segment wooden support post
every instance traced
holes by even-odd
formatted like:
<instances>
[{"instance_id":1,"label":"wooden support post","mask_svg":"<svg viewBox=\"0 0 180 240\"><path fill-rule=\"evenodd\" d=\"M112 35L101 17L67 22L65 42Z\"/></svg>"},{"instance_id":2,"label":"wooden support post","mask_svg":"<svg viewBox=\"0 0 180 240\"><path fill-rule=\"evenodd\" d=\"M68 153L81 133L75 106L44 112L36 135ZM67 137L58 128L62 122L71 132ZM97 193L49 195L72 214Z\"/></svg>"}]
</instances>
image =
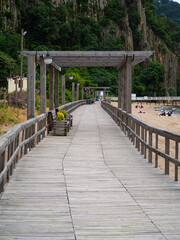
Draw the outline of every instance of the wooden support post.
<instances>
[{"instance_id":1,"label":"wooden support post","mask_svg":"<svg viewBox=\"0 0 180 240\"><path fill-rule=\"evenodd\" d=\"M46 65L42 57L40 59L40 89L41 105L41 114L44 113L46 113Z\"/></svg>"},{"instance_id":2,"label":"wooden support post","mask_svg":"<svg viewBox=\"0 0 180 240\"><path fill-rule=\"evenodd\" d=\"M84 88L82 88L82 101L84 98Z\"/></svg>"},{"instance_id":3,"label":"wooden support post","mask_svg":"<svg viewBox=\"0 0 180 240\"><path fill-rule=\"evenodd\" d=\"M55 90L54 88L55 94L55 108L58 108L59 106L59 72L56 68L55 71Z\"/></svg>"},{"instance_id":4,"label":"wooden support post","mask_svg":"<svg viewBox=\"0 0 180 240\"><path fill-rule=\"evenodd\" d=\"M158 165L158 153L156 153L155 156L155 166L157 169ZM158 151L158 134L156 134L156 148Z\"/></svg>"},{"instance_id":5,"label":"wooden support post","mask_svg":"<svg viewBox=\"0 0 180 240\"><path fill-rule=\"evenodd\" d=\"M2 154L1 152L0 159L0 174L3 170L5 165L5 150ZM0 193L4 191L4 179L1 183L0 181Z\"/></svg>"},{"instance_id":6,"label":"wooden support post","mask_svg":"<svg viewBox=\"0 0 180 240\"><path fill-rule=\"evenodd\" d=\"M126 62L125 64L124 85L124 109L127 113L131 113L131 100L132 84L132 64L131 66L132 60L132 56L127 56Z\"/></svg>"},{"instance_id":7,"label":"wooden support post","mask_svg":"<svg viewBox=\"0 0 180 240\"><path fill-rule=\"evenodd\" d=\"M49 110L53 110L54 108L54 69L52 65L49 65Z\"/></svg>"},{"instance_id":8,"label":"wooden support post","mask_svg":"<svg viewBox=\"0 0 180 240\"><path fill-rule=\"evenodd\" d=\"M65 75L62 75L61 78L61 105L64 105L65 103Z\"/></svg>"},{"instance_id":9,"label":"wooden support post","mask_svg":"<svg viewBox=\"0 0 180 240\"><path fill-rule=\"evenodd\" d=\"M106 89L104 89L103 92L103 98L105 102L106 99Z\"/></svg>"},{"instance_id":10,"label":"wooden support post","mask_svg":"<svg viewBox=\"0 0 180 240\"><path fill-rule=\"evenodd\" d=\"M141 138L144 142L144 128L145 127L141 126ZM141 154L144 155L144 145L145 144L141 143Z\"/></svg>"},{"instance_id":11,"label":"wooden support post","mask_svg":"<svg viewBox=\"0 0 180 240\"><path fill-rule=\"evenodd\" d=\"M178 161L179 148L178 147L178 141L176 141L175 146L175 157ZM175 168L175 181L178 181L178 166L176 163Z\"/></svg>"},{"instance_id":12,"label":"wooden support post","mask_svg":"<svg viewBox=\"0 0 180 240\"><path fill-rule=\"evenodd\" d=\"M118 70L118 108L119 108L123 109L124 103L124 90L123 92L124 86L124 79L123 75L124 71L124 68L122 68Z\"/></svg>"},{"instance_id":13,"label":"wooden support post","mask_svg":"<svg viewBox=\"0 0 180 240\"><path fill-rule=\"evenodd\" d=\"M165 154L169 155L170 145L169 137L168 139L166 136L165 141ZM167 158L165 158L165 174L169 174L169 159Z\"/></svg>"},{"instance_id":14,"label":"wooden support post","mask_svg":"<svg viewBox=\"0 0 180 240\"><path fill-rule=\"evenodd\" d=\"M76 101L80 100L79 99L79 84L77 84L76 89Z\"/></svg>"},{"instance_id":15,"label":"wooden support post","mask_svg":"<svg viewBox=\"0 0 180 240\"><path fill-rule=\"evenodd\" d=\"M151 163L152 163L152 151L150 148L148 151L148 162ZM152 146L152 132L149 131L149 146Z\"/></svg>"},{"instance_id":16,"label":"wooden support post","mask_svg":"<svg viewBox=\"0 0 180 240\"><path fill-rule=\"evenodd\" d=\"M35 64L35 56L28 56L27 61L28 69L27 69L28 71L27 76L28 74L27 89L27 119L34 118L35 116L35 77L36 73Z\"/></svg>"},{"instance_id":17,"label":"wooden support post","mask_svg":"<svg viewBox=\"0 0 180 240\"><path fill-rule=\"evenodd\" d=\"M86 91L86 97L90 97L90 89L87 88Z\"/></svg>"},{"instance_id":18,"label":"wooden support post","mask_svg":"<svg viewBox=\"0 0 180 240\"><path fill-rule=\"evenodd\" d=\"M144 152L144 157L146 160L147 154L147 149L145 145ZM145 127L145 143L147 143L147 129Z\"/></svg>"},{"instance_id":19,"label":"wooden support post","mask_svg":"<svg viewBox=\"0 0 180 240\"><path fill-rule=\"evenodd\" d=\"M72 82L72 102L74 102L74 98L75 88L75 84L76 83Z\"/></svg>"}]
</instances>

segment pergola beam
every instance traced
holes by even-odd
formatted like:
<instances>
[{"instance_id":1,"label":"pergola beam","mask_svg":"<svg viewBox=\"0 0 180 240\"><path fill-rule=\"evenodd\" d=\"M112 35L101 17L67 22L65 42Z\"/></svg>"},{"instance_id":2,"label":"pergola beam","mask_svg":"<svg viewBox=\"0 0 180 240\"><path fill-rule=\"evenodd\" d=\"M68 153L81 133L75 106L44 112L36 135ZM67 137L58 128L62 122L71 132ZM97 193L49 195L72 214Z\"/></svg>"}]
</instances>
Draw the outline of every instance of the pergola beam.
<instances>
[{"instance_id":1,"label":"pergola beam","mask_svg":"<svg viewBox=\"0 0 180 240\"><path fill-rule=\"evenodd\" d=\"M41 114L44 113L46 113L46 65L42 57L40 59L40 88L41 104Z\"/></svg>"},{"instance_id":2,"label":"pergola beam","mask_svg":"<svg viewBox=\"0 0 180 240\"><path fill-rule=\"evenodd\" d=\"M132 66L142 62L151 56L155 52L151 51L49 51L49 53L53 60L52 64L49 66L50 70L49 103L49 108L51 111L54 107L54 84L53 69L60 71L62 67L116 67L118 70L118 106L129 113L131 113L131 96ZM28 118L35 117L35 55L38 59L42 59L47 55L47 51L22 51L20 55L28 57L28 101L27 99L28 107ZM110 88L108 87L86 87L86 92L87 96L90 96L90 89L100 89L105 90ZM41 79L41 83L45 78L45 70L42 65ZM64 87L63 85L61 91L65 92ZM45 111L45 105L41 111ZM56 93L56 99L57 97L57 91Z\"/></svg>"}]
</instances>

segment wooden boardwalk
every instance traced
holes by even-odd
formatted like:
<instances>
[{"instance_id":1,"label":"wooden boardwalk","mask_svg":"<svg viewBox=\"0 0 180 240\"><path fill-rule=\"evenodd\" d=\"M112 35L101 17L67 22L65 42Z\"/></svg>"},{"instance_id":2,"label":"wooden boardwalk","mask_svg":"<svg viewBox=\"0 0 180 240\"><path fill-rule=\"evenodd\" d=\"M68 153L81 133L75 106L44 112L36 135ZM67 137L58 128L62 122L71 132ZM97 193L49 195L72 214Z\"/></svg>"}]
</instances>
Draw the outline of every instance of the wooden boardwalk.
<instances>
[{"instance_id":1,"label":"wooden boardwalk","mask_svg":"<svg viewBox=\"0 0 180 240\"><path fill-rule=\"evenodd\" d=\"M149 164L139 153L102 108L98 104L86 105L79 108L73 113L74 119L74 125L67 137L48 136L18 163L17 167L0 200L0 240L107 240L125 240L129 239L138 240L180 240L180 184L174 181Z\"/></svg>"}]
</instances>

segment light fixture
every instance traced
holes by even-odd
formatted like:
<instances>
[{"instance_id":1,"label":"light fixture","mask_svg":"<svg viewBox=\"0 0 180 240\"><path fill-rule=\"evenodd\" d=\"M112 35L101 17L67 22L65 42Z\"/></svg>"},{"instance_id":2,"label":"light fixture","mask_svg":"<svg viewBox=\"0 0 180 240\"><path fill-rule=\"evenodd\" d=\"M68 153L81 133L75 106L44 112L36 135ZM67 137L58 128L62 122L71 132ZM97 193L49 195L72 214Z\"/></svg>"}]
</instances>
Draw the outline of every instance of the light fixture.
<instances>
[{"instance_id":1,"label":"light fixture","mask_svg":"<svg viewBox=\"0 0 180 240\"><path fill-rule=\"evenodd\" d=\"M52 63L52 58L49 53L49 50L47 50L47 53L45 57L44 58L45 65L46 64L48 65Z\"/></svg>"},{"instance_id":2,"label":"light fixture","mask_svg":"<svg viewBox=\"0 0 180 240\"><path fill-rule=\"evenodd\" d=\"M74 80L73 79L72 73L69 77L70 80Z\"/></svg>"},{"instance_id":3,"label":"light fixture","mask_svg":"<svg viewBox=\"0 0 180 240\"><path fill-rule=\"evenodd\" d=\"M46 56L43 56L42 54L45 64L47 64L48 65L52 63L52 58L49 53L49 51L47 47L43 45L38 46L37 48L41 47L45 47L47 52ZM38 51L36 50L35 61L37 66L38 58Z\"/></svg>"}]
</instances>

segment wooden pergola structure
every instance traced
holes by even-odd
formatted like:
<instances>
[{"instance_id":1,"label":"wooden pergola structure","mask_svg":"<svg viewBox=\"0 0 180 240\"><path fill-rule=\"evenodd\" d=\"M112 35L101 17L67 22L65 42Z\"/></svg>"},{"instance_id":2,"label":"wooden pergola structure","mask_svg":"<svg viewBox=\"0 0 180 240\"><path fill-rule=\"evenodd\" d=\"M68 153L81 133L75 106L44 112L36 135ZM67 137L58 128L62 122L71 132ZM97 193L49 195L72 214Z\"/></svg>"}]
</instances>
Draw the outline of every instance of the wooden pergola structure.
<instances>
[{"instance_id":1,"label":"wooden pergola structure","mask_svg":"<svg viewBox=\"0 0 180 240\"><path fill-rule=\"evenodd\" d=\"M109 91L110 87L84 87L85 91L86 89L86 94L88 98L90 95L90 90L103 90L103 97L105 101L106 97L106 93L108 89Z\"/></svg>"},{"instance_id":2,"label":"wooden pergola structure","mask_svg":"<svg viewBox=\"0 0 180 240\"><path fill-rule=\"evenodd\" d=\"M127 112L131 114L131 95L132 67L137 64L142 62L148 58L153 54L153 51L133 51L129 52L125 51L50 51L49 53L53 60L52 64L49 67L49 102L50 110L53 109L55 99L55 108L59 105L58 100L58 73L61 67L117 67L118 75L118 106ZM27 91L28 95L27 106L27 119L35 117L35 86L36 72L35 55L39 59L40 67L40 75L41 109L41 113L46 112L46 65L44 61L44 58L47 52L48 51L22 51L20 54L28 58L28 82ZM62 78L62 87L64 87L63 83L66 81ZM54 87L54 74L55 76L55 89ZM54 97L54 88L55 90L55 98Z\"/></svg>"}]
</instances>

